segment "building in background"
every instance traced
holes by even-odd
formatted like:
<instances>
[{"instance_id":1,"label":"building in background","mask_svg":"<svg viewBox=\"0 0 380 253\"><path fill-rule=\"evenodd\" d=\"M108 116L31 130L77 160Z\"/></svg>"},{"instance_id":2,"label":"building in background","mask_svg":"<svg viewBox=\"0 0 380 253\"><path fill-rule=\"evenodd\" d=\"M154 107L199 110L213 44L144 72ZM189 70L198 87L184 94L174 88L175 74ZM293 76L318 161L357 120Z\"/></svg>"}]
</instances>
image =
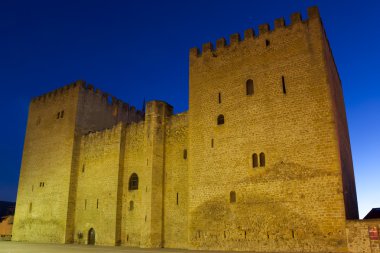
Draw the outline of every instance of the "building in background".
<instances>
[{"instance_id":1,"label":"building in background","mask_svg":"<svg viewBox=\"0 0 380 253\"><path fill-rule=\"evenodd\" d=\"M0 240L11 240L12 235L12 231L14 215L15 207L15 203L13 202L0 201Z\"/></svg>"}]
</instances>

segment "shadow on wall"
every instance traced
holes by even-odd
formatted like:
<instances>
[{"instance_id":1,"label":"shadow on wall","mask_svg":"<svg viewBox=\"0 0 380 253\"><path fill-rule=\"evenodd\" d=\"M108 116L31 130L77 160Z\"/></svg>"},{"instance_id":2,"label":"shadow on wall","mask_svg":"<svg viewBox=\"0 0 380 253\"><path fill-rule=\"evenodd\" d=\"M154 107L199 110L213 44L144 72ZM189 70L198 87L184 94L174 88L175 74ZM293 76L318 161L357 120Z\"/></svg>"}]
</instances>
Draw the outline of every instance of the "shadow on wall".
<instances>
[{"instance_id":1,"label":"shadow on wall","mask_svg":"<svg viewBox=\"0 0 380 253\"><path fill-rule=\"evenodd\" d=\"M321 226L323 214L318 215L318 209L326 208L326 203L324 207L314 206L316 198L311 195L309 190L322 192L318 187L323 187L327 184L333 184L336 176L331 173L315 168L308 168L293 163L287 164L281 162L250 176L227 189L225 195L219 195L197 207L190 215L190 244L192 248L199 249L232 250L236 249L266 251L274 248L289 251L297 249L301 251L319 251L323 249L334 249L346 246L343 228L333 225L329 231ZM326 197L330 193L323 193L320 197ZM310 201L304 201L310 196Z\"/></svg>"}]
</instances>

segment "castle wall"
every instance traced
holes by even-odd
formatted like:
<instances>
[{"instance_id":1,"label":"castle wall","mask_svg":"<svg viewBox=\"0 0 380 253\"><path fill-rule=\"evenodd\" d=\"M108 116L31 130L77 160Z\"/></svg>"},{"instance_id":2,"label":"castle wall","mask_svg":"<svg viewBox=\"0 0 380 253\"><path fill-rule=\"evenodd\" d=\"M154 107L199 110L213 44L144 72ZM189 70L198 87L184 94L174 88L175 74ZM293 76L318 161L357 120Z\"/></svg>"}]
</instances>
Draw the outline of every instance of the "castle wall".
<instances>
[{"instance_id":1,"label":"castle wall","mask_svg":"<svg viewBox=\"0 0 380 253\"><path fill-rule=\"evenodd\" d=\"M101 132L91 133L82 137L81 142L80 166L78 176L76 204L75 231L75 242L88 244L88 233L92 227L95 231L95 243L102 245L115 245L117 242L117 229L116 225L121 221L117 219L118 195L118 190L120 163L121 147L122 140L125 138L124 133L124 128L122 124L118 124L114 128L105 130ZM83 234L83 239L78 236L79 232Z\"/></svg>"},{"instance_id":2,"label":"castle wall","mask_svg":"<svg viewBox=\"0 0 380 253\"><path fill-rule=\"evenodd\" d=\"M69 192L67 223L66 235L67 241L73 242L75 234L75 226L74 225L76 205L77 183L78 172L80 169L79 157L80 151L80 136L87 133L102 130L113 127L120 122L126 123L137 122L143 120L143 112L135 110L135 107L131 106L112 96L97 89L95 90L93 86L82 83L80 86L79 97L77 105L78 111L76 117L75 142L73 150L73 159L71 167L71 180ZM120 221L122 208L121 199L122 181L117 183L119 184L118 199L118 208L117 212ZM120 226L117 230L117 244L120 240ZM118 179L122 180L123 176L121 174ZM118 172L123 174L123 169ZM124 143L121 148L124 148Z\"/></svg>"},{"instance_id":3,"label":"castle wall","mask_svg":"<svg viewBox=\"0 0 380 253\"><path fill-rule=\"evenodd\" d=\"M205 249L271 251L344 251L347 247L345 240L345 215L340 164L333 110L322 54L322 29L317 10L309 9L309 20L302 22L299 14L291 15L292 25L284 26L284 19L275 20L275 31L269 31L268 25L259 26L259 37L253 37L253 30L246 31L242 42L237 34L230 36L230 46L222 39L217 41L217 48L213 51L211 44L205 44L201 56L196 48L190 51L190 84L189 141L191 158L189 164L189 248ZM253 168L252 154L265 153L265 166ZM246 95L246 82L253 79L254 95ZM217 116L224 114L224 125L217 125ZM230 195L236 192L236 203L230 203ZM286 95L282 86L282 75L286 86Z\"/></svg>"},{"instance_id":4,"label":"castle wall","mask_svg":"<svg viewBox=\"0 0 380 253\"><path fill-rule=\"evenodd\" d=\"M77 109L76 105L79 97L79 84L73 84L35 99L30 103L28 119L19 183L13 232L13 240L18 241L43 242L58 242L63 243L67 240L65 235L68 209L68 198L70 181L72 157L73 153L75 124Z\"/></svg>"},{"instance_id":5,"label":"castle wall","mask_svg":"<svg viewBox=\"0 0 380 253\"><path fill-rule=\"evenodd\" d=\"M347 221L346 229L347 237L349 252L358 253L380 253L380 237L379 239L380 219L370 219L368 220L351 220ZM370 237L370 230L373 230L373 238ZM375 235L375 231L377 231L377 239Z\"/></svg>"},{"instance_id":6,"label":"castle wall","mask_svg":"<svg viewBox=\"0 0 380 253\"><path fill-rule=\"evenodd\" d=\"M14 230L15 235L13 239L17 241L54 242L72 242L74 238L75 205L80 149L80 136L89 132L103 129L113 126L119 122L129 123L143 119L143 113L113 97L94 89L91 85L87 85L82 81L78 81L36 98L30 104L28 121L25 139L23 158L20 176ZM61 196L57 201L56 196ZM121 202L119 208L121 212Z\"/></svg>"},{"instance_id":7,"label":"castle wall","mask_svg":"<svg viewBox=\"0 0 380 253\"><path fill-rule=\"evenodd\" d=\"M342 86L332 54L326 35L323 32L323 51L325 59L325 66L327 74L327 80L330 86L331 92L331 98L333 102L334 109L334 114L336 125L336 130L339 142L340 161L341 165L344 198L345 202L346 219L359 219L357 198L353 165L350 143L347 121L344 102Z\"/></svg>"},{"instance_id":8,"label":"castle wall","mask_svg":"<svg viewBox=\"0 0 380 253\"><path fill-rule=\"evenodd\" d=\"M144 122L137 123L139 124L134 123L127 126L126 131L126 136L124 162L124 172L123 187L124 191L122 204L123 203L121 238L123 245L132 246L136 247L141 245L141 239L142 227L145 222L145 204L142 200L142 194L148 190L148 186L145 175L147 163L145 139L145 126ZM139 178L139 185L137 190L128 190L129 180L133 173L137 174ZM130 207L131 200L133 203L133 208Z\"/></svg>"},{"instance_id":9,"label":"castle wall","mask_svg":"<svg viewBox=\"0 0 380 253\"><path fill-rule=\"evenodd\" d=\"M171 116L168 120L166 131L165 150L165 167L164 190L164 248L187 248L188 243L188 223L187 214L189 189L188 188L188 162L190 158L190 155L188 151L188 118L187 113L183 113Z\"/></svg>"},{"instance_id":10,"label":"castle wall","mask_svg":"<svg viewBox=\"0 0 380 253\"><path fill-rule=\"evenodd\" d=\"M379 244L366 238L368 226L379 226L378 221L345 221L357 217L357 202L348 131L341 85L327 40L316 8L309 8L309 20L302 20L299 13L291 15L291 24L286 27L284 19L276 19L273 32L267 24L261 25L257 37L252 29L245 31L243 41L238 33L231 35L229 46L223 38L218 40L214 50L211 43L204 43L202 53L195 49L190 50L190 91L189 112L173 115L173 107L162 101L147 102L145 114L115 98L80 81L34 99L30 104L13 232L16 241L75 243L87 243L90 228L95 230L95 244L156 248L182 248L216 250L342 252L368 252L366 245L376 252Z\"/></svg>"}]
</instances>

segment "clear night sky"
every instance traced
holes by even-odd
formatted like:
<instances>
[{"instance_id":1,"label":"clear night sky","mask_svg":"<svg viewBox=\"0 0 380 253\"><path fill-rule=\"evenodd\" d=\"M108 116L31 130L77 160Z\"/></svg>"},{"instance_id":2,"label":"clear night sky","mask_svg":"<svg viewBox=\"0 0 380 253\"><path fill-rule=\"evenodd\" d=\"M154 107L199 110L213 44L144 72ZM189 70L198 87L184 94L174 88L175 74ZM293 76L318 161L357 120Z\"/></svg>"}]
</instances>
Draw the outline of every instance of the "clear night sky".
<instances>
[{"instance_id":1,"label":"clear night sky","mask_svg":"<svg viewBox=\"0 0 380 253\"><path fill-rule=\"evenodd\" d=\"M380 181L380 109L379 54L380 36L379 23L380 1L307 1L303 0L253 1L234 0L164 1L146 1L142 0L128 1L32 1L0 0L0 83L1 87L0 112L2 120L0 126L0 200L15 201L27 118L28 105L31 98L42 94L79 79L92 83L99 88L141 109L143 100L159 99L167 101L174 106L176 112L186 111L188 107L188 53L190 48L209 41L214 42L218 39L251 27L257 31L258 24L270 23L273 28L273 19L284 16L288 22L291 13L301 11L305 18L307 6L319 6L321 14L343 85L352 149L360 214L361 218L373 207L380 207L379 185Z\"/></svg>"}]
</instances>

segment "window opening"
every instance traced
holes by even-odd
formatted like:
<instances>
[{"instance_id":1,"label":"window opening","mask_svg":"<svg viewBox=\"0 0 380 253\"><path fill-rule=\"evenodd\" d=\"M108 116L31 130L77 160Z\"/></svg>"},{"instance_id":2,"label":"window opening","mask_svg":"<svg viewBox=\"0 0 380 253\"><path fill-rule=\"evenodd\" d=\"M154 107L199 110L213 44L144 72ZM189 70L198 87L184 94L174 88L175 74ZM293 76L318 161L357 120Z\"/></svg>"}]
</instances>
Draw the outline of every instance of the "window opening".
<instances>
[{"instance_id":1,"label":"window opening","mask_svg":"<svg viewBox=\"0 0 380 253\"><path fill-rule=\"evenodd\" d=\"M138 188L138 177L136 173L134 173L130 176L129 183L129 190L137 190Z\"/></svg>"},{"instance_id":2,"label":"window opening","mask_svg":"<svg viewBox=\"0 0 380 253\"><path fill-rule=\"evenodd\" d=\"M286 88L285 79L283 75L282 78L282 84L283 94L286 94Z\"/></svg>"},{"instance_id":3,"label":"window opening","mask_svg":"<svg viewBox=\"0 0 380 253\"><path fill-rule=\"evenodd\" d=\"M184 149L183 153L183 157L186 161L187 157L187 149Z\"/></svg>"},{"instance_id":4,"label":"window opening","mask_svg":"<svg viewBox=\"0 0 380 253\"><path fill-rule=\"evenodd\" d=\"M220 114L217 119L217 125L220 125L224 124L224 115Z\"/></svg>"},{"instance_id":5,"label":"window opening","mask_svg":"<svg viewBox=\"0 0 380 253\"><path fill-rule=\"evenodd\" d=\"M260 167L264 167L265 165L265 154L264 153L260 153Z\"/></svg>"},{"instance_id":6,"label":"window opening","mask_svg":"<svg viewBox=\"0 0 380 253\"><path fill-rule=\"evenodd\" d=\"M130 203L129 208L129 209L131 212L134 208L134 202L132 201L130 201L129 205Z\"/></svg>"},{"instance_id":7,"label":"window opening","mask_svg":"<svg viewBox=\"0 0 380 253\"><path fill-rule=\"evenodd\" d=\"M255 152L252 156L252 167L254 168L258 167L258 157L256 153Z\"/></svg>"},{"instance_id":8,"label":"window opening","mask_svg":"<svg viewBox=\"0 0 380 253\"><path fill-rule=\"evenodd\" d=\"M230 194L230 203L236 203L236 192L235 191L231 191Z\"/></svg>"},{"instance_id":9,"label":"window opening","mask_svg":"<svg viewBox=\"0 0 380 253\"><path fill-rule=\"evenodd\" d=\"M253 80L249 79L248 81L247 79L246 86L246 95L249 96L253 95L254 93L254 89Z\"/></svg>"}]
</instances>

